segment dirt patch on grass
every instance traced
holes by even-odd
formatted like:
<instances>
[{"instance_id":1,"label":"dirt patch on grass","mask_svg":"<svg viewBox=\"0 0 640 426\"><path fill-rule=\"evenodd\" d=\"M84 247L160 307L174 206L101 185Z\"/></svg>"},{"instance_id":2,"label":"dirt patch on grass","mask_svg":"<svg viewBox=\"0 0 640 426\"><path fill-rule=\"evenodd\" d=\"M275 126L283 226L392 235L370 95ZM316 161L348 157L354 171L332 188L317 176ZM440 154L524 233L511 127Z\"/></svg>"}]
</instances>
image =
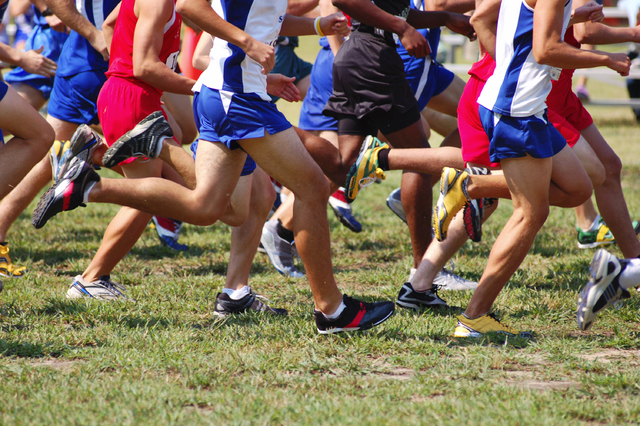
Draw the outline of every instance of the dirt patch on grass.
<instances>
[{"instance_id":1,"label":"dirt patch on grass","mask_svg":"<svg viewBox=\"0 0 640 426\"><path fill-rule=\"evenodd\" d=\"M596 361L604 363L608 363L618 361L628 362L632 364L640 364L640 350L628 350L610 349L606 349L590 354L580 354L578 357L588 361Z\"/></svg>"},{"instance_id":2,"label":"dirt patch on grass","mask_svg":"<svg viewBox=\"0 0 640 426\"><path fill-rule=\"evenodd\" d=\"M516 387L521 389L545 391L550 390L563 390L580 386L580 383L575 381L561 381L539 380L534 378L531 371L505 371L507 378L504 382L508 385Z\"/></svg>"},{"instance_id":3,"label":"dirt patch on grass","mask_svg":"<svg viewBox=\"0 0 640 426\"><path fill-rule=\"evenodd\" d=\"M44 360L39 360L26 363L31 366L38 367L46 367L51 368L57 370L67 370L79 364L83 363L83 361L77 360L67 360L49 359Z\"/></svg>"}]
</instances>

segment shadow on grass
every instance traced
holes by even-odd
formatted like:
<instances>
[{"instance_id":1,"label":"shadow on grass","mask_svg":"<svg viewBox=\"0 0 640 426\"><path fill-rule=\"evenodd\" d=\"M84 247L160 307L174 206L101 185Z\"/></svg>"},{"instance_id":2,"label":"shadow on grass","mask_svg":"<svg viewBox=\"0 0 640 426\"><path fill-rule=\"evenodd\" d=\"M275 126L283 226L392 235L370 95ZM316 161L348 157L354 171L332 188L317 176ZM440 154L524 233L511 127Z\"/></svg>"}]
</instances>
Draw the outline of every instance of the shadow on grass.
<instances>
[{"instance_id":1,"label":"shadow on grass","mask_svg":"<svg viewBox=\"0 0 640 426\"><path fill-rule=\"evenodd\" d=\"M10 340L0 339L0 357L36 358L57 358L62 356L64 352L70 348L65 345L54 343L34 343L21 340Z\"/></svg>"}]
</instances>

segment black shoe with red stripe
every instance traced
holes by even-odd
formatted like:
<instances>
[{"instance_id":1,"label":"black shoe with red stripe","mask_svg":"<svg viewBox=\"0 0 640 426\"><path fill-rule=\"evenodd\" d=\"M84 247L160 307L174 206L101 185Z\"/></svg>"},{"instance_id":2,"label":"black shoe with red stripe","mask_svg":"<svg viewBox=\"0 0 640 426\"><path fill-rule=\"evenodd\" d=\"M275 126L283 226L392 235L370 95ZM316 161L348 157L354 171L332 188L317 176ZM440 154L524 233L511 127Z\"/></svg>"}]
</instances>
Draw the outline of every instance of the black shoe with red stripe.
<instances>
[{"instance_id":1,"label":"black shoe with red stripe","mask_svg":"<svg viewBox=\"0 0 640 426\"><path fill-rule=\"evenodd\" d=\"M80 206L85 207L84 200L84 195L89 186L91 186L98 182L100 178L91 165L86 162L79 157L75 157L64 174L55 185L48 190L41 198L32 216L32 224L38 229L43 227L47 222L51 218L60 212L72 210Z\"/></svg>"},{"instance_id":2,"label":"black shoe with red stripe","mask_svg":"<svg viewBox=\"0 0 640 426\"><path fill-rule=\"evenodd\" d=\"M330 334L348 331L366 330L380 324L385 321L394 313L395 305L393 302L385 302L365 303L345 295L343 295L343 301L346 306L342 313L335 319L329 319L321 312L315 309L314 313L318 332L321 334Z\"/></svg>"}]
</instances>

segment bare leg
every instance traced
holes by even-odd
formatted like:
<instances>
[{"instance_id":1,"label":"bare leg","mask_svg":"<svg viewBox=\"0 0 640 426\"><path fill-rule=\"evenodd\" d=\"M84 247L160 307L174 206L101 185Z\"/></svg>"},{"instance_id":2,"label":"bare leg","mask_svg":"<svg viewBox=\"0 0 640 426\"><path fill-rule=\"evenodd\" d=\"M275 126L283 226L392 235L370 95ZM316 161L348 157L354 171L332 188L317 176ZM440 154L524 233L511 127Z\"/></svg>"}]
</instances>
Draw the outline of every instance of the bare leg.
<instances>
[{"instance_id":1,"label":"bare leg","mask_svg":"<svg viewBox=\"0 0 640 426\"><path fill-rule=\"evenodd\" d=\"M28 173L45 155L52 144L55 136L54 131L32 106L13 90L9 88L5 96L0 102L0 127L15 135L2 149L0 157L0 199L4 198L7 194L11 192Z\"/></svg>"},{"instance_id":2,"label":"bare leg","mask_svg":"<svg viewBox=\"0 0 640 426\"><path fill-rule=\"evenodd\" d=\"M596 201L602 217L614 236L625 258L637 257L640 253L640 243L633 228L621 185L621 174L622 164L620 159L606 142L594 124L592 124L581 132L605 167L606 174L604 183L595 189Z\"/></svg>"},{"instance_id":3,"label":"bare leg","mask_svg":"<svg viewBox=\"0 0 640 426\"><path fill-rule=\"evenodd\" d=\"M173 117L181 131L182 137L178 141L183 145L192 143L196 138L198 134L198 131L193 114L193 110L190 96L181 95L165 92L162 99L165 103L165 108Z\"/></svg>"},{"instance_id":4,"label":"bare leg","mask_svg":"<svg viewBox=\"0 0 640 426\"><path fill-rule=\"evenodd\" d=\"M248 219L240 226L233 228L231 236L231 245L225 287L236 290L248 285L250 269L260 241L262 226L266 220L275 196L275 192L268 176L260 168L256 168L252 175L251 202Z\"/></svg>"}]
</instances>

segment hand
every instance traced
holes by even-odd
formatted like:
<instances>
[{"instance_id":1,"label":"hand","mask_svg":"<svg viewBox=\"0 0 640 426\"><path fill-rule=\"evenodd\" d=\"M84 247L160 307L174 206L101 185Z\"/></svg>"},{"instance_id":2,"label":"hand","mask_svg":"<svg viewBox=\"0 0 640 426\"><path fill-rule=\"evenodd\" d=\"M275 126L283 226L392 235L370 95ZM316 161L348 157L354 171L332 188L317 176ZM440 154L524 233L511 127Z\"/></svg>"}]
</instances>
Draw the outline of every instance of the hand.
<instances>
[{"instance_id":1,"label":"hand","mask_svg":"<svg viewBox=\"0 0 640 426\"><path fill-rule=\"evenodd\" d=\"M429 45L424 36L411 26L407 24L407 29L401 34L399 34L400 41L409 54L418 58L426 57L427 55L431 54L431 50Z\"/></svg>"},{"instance_id":2,"label":"hand","mask_svg":"<svg viewBox=\"0 0 640 426\"><path fill-rule=\"evenodd\" d=\"M41 54L44 48L42 45L38 50L30 50L22 53L19 64L25 71L29 73L42 75L46 77L51 77L55 76L55 72L57 67L56 63L42 55Z\"/></svg>"},{"instance_id":3,"label":"hand","mask_svg":"<svg viewBox=\"0 0 640 426\"><path fill-rule=\"evenodd\" d=\"M630 70L631 62L626 53L607 53L610 60L607 66L611 69L617 72L622 76L628 76Z\"/></svg>"},{"instance_id":4,"label":"hand","mask_svg":"<svg viewBox=\"0 0 640 426\"><path fill-rule=\"evenodd\" d=\"M573 10L572 15L572 23L593 22L601 22L604 18L603 10L603 6L599 4L594 1L590 1L590 2L584 5Z\"/></svg>"},{"instance_id":5,"label":"hand","mask_svg":"<svg viewBox=\"0 0 640 426\"><path fill-rule=\"evenodd\" d=\"M293 82L295 81L295 77L287 77L281 74L269 74L267 77L267 93L273 96L279 97L289 102L296 102L300 101L300 92Z\"/></svg>"},{"instance_id":6,"label":"hand","mask_svg":"<svg viewBox=\"0 0 640 426\"><path fill-rule=\"evenodd\" d=\"M469 21L471 17L456 13L449 13L449 18L447 21L446 27L450 30L454 32L468 37L470 41L474 41L477 37L474 29Z\"/></svg>"},{"instance_id":7,"label":"hand","mask_svg":"<svg viewBox=\"0 0 640 426\"><path fill-rule=\"evenodd\" d=\"M100 53L105 61L109 61L109 51L106 40L102 31L96 30L93 34L93 36L88 40L94 49Z\"/></svg>"},{"instance_id":8,"label":"hand","mask_svg":"<svg viewBox=\"0 0 640 426\"><path fill-rule=\"evenodd\" d=\"M252 37L250 37L243 49L246 54L252 59L257 62L263 67L262 74L266 75L275 67L275 49L271 46L259 42Z\"/></svg>"},{"instance_id":9,"label":"hand","mask_svg":"<svg viewBox=\"0 0 640 426\"><path fill-rule=\"evenodd\" d=\"M68 28L66 26L58 17L54 15L50 15L50 16L45 17L47 23L54 31L63 33L68 32Z\"/></svg>"},{"instance_id":10,"label":"hand","mask_svg":"<svg viewBox=\"0 0 640 426\"><path fill-rule=\"evenodd\" d=\"M345 37L349 35L351 31L348 21L342 12L338 12L328 16L321 18L319 24L322 31L325 35L339 35Z\"/></svg>"}]
</instances>

